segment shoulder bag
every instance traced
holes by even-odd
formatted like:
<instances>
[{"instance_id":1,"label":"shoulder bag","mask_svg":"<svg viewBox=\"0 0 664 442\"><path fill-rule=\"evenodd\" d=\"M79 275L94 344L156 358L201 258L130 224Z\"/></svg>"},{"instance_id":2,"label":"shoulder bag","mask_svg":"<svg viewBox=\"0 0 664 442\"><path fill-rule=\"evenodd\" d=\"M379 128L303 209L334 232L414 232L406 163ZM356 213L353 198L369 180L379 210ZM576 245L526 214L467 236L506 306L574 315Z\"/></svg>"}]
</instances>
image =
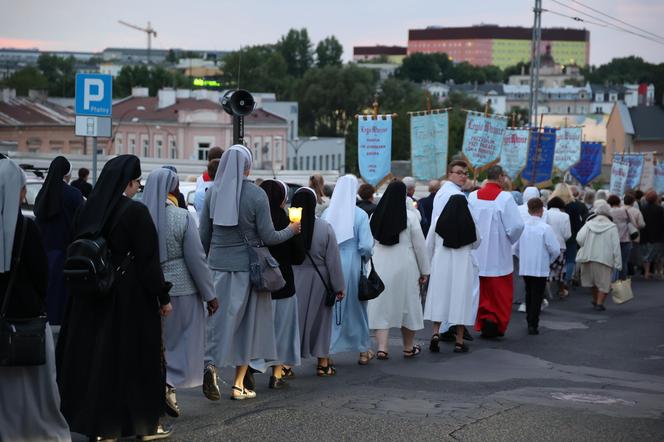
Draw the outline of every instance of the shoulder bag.
<instances>
[{"instance_id":1,"label":"shoulder bag","mask_svg":"<svg viewBox=\"0 0 664 442\"><path fill-rule=\"evenodd\" d=\"M631 222L631 218L627 209L625 209L625 211L627 215L627 226L630 238L633 241L637 240L639 236L639 229Z\"/></svg>"},{"instance_id":2,"label":"shoulder bag","mask_svg":"<svg viewBox=\"0 0 664 442\"><path fill-rule=\"evenodd\" d=\"M358 296L360 301L368 301L377 298L385 289L384 283L376 272L374 267L372 257L370 260L371 269L368 275L365 274L365 263L364 258L362 258L360 280L359 278Z\"/></svg>"},{"instance_id":3,"label":"shoulder bag","mask_svg":"<svg viewBox=\"0 0 664 442\"><path fill-rule=\"evenodd\" d=\"M320 279L324 286L326 291L325 302L324 301L325 306L330 307L335 306L335 322L337 326L340 326L342 322L341 303L337 298L335 293L323 277L308 251L306 251L306 256L307 255Z\"/></svg>"},{"instance_id":4,"label":"shoulder bag","mask_svg":"<svg viewBox=\"0 0 664 442\"><path fill-rule=\"evenodd\" d=\"M30 318L11 319L6 317L6 313L9 298L13 295L13 291L22 257L27 227L23 218L18 253L12 265L10 277L0 313L0 366L31 366L44 365L46 360L45 341L45 331L47 320L46 316Z\"/></svg>"},{"instance_id":5,"label":"shoulder bag","mask_svg":"<svg viewBox=\"0 0 664 442\"><path fill-rule=\"evenodd\" d=\"M267 247L260 241L258 245L251 245L238 223L238 229L247 249L249 261L250 282L255 290L261 292L274 292L283 288L287 284L280 270L278 261L271 255Z\"/></svg>"}]
</instances>

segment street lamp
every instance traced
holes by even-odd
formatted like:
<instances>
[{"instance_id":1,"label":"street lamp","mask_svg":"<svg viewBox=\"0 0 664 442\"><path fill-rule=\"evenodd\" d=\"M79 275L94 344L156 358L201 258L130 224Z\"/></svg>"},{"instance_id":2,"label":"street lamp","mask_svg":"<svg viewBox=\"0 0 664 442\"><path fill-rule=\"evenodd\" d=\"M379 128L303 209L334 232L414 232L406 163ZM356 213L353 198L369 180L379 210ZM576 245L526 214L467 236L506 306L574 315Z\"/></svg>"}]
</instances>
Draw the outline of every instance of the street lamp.
<instances>
[{"instance_id":1,"label":"street lamp","mask_svg":"<svg viewBox=\"0 0 664 442\"><path fill-rule=\"evenodd\" d=\"M310 137L302 140L298 137L296 137L292 140L286 140L293 149L295 154L294 159L294 165L293 170L299 170L298 161L298 157L299 151L303 145L310 141L317 141L319 137L315 136Z\"/></svg>"},{"instance_id":2,"label":"street lamp","mask_svg":"<svg viewBox=\"0 0 664 442\"><path fill-rule=\"evenodd\" d=\"M130 112L137 111L145 111L146 109L144 106L140 105L133 108L127 109L120 117L113 131L111 138L109 142L108 149L109 153L110 153L116 137L119 128L121 124L124 119ZM132 121L136 118L136 121L138 121L137 117L134 117Z\"/></svg>"}]
</instances>

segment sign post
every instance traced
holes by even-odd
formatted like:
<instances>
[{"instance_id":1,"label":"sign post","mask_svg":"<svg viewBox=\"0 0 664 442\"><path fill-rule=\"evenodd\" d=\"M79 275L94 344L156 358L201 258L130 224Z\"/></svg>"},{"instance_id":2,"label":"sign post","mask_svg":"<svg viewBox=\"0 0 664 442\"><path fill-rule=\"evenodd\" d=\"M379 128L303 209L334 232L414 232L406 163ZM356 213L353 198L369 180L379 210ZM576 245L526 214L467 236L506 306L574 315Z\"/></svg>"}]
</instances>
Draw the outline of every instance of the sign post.
<instances>
[{"instance_id":1,"label":"sign post","mask_svg":"<svg viewBox=\"0 0 664 442\"><path fill-rule=\"evenodd\" d=\"M93 137L92 165L92 184L96 184L97 176L97 137L110 137L112 124L112 76L101 74L76 74L75 102L76 119L75 132L76 136Z\"/></svg>"}]
</instances>

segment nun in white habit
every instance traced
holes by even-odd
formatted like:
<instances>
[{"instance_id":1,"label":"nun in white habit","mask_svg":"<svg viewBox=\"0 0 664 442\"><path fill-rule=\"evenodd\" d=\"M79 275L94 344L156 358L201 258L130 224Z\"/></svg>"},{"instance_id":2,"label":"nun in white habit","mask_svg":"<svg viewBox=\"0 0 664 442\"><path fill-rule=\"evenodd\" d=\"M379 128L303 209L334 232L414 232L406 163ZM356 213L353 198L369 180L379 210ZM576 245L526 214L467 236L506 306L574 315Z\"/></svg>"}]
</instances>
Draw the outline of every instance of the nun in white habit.
<instances>
[{"instance_id":1,"label":"nun in white habit","mask_svg":"<svg viewBox=\"0 0 664 442\"><path fill-rule=\"evenodd\" d=\"M45 302L48 280L48 264L40 233L34 221L23 216L20 212L20 202L25 196L26 177L18 165L10 159L0 159L0 307L4 303L11 274L17 272L14 287L6 304L6 317L19 318L28 318L45 315ZM60 411L60 398L56 380L56 372L53 337L50 327L47 323L45 333L45 347L46 361L44 365L34 366L0 366L0 441L71 441L69 426ZM12 259L17 256L23 229L25 234L20 265L13 265Z\"/></svg>"},{"instance_id":2,"label":"nun in white habit","mask_svg":"<svg viewBox=\"0 0 664 442\"><path fill-rule=\"evenodd\" d=\"M170 413L179 414L175 394L175 388L189 388L202 385L203 379L201 370L204 362L205 327L205 302L210 316L218 309L218 302L214 292L211 273L208 266L195 221L191 213L177 206L177 200L173 192L178 186L178 177L171 169L159 168L150 173L146 181L142 201L147 206L158 233L160 261L165 280L174 284L169 293L173 309L172 314L162 319L164 328L163 334L166 366L167 394L167 403Z\"/></svg>"},{"instance_id":3,"label":"nun in white habit","mask_svg":"<svg viewBox=\"0 0 664 442\"><path fill-rule=\"evenodd\" d=\"M207 192L200 218L199 232L204 248L208 255L208 263L213 273L214 288L221 306L221 312L208 319L203 392L209 400L218 400L220 396L215 367L235 366L236 372L230 398L237 400L255 398L256 392L244 387L244 378L250 363L254 360L263 359L268 363L277 359L271 296L270 292L259 292L253 289L250 282L248 244L276 245L288 240L300 231L300 223L293 223L279 231L274 230L267 194L247 178L251 170L252 162L250 151L242 145L234 145L222 155L214 184Z\"/></svg>"}]
</instances>

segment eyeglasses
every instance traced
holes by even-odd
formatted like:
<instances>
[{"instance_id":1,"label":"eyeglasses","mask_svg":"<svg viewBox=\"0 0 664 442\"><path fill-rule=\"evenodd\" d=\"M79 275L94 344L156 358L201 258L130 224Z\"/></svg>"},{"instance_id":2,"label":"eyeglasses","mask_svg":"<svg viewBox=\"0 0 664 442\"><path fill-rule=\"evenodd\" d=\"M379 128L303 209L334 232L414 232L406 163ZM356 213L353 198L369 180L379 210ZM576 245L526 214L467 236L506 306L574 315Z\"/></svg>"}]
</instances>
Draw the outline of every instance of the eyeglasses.
<instances>
[{"instance_id":1,"label":"eyeglasses","mask_svg":"<svg viewBox=\"0 0 664 442\"><path fill-rule=\"evenodd\" d=\"M468 177L469 177L469 172L465 171L453 171L450 173L454 174L461 175Z\"/></svg>"}]
</instances>

